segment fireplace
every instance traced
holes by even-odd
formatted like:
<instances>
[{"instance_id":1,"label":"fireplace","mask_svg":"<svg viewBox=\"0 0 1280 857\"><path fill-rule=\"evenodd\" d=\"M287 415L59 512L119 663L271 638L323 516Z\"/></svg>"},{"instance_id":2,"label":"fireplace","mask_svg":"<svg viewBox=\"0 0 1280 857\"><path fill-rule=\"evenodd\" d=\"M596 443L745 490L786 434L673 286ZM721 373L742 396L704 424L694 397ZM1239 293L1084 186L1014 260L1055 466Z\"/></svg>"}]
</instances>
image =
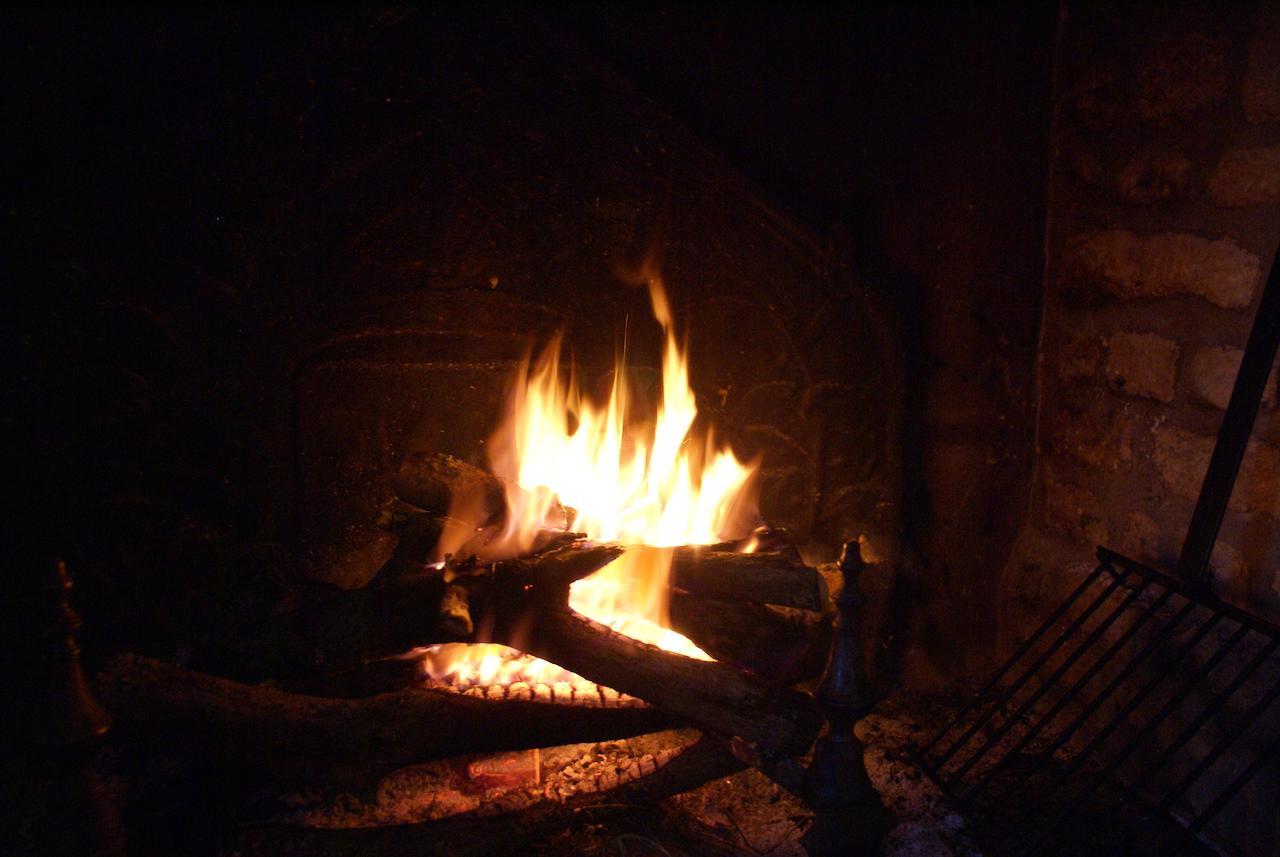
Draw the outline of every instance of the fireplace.
<instances>
[{"instance_id":1,"label":"fireplace","mask_svg":"<svg viewBox=\"0 0 1280 857\"><path fill-rule=\"evenodd\" d=\"M1000 663L1035 635L1101 557L1143 579L1175 567L1276 248L1279 31L1273 8L1116 10L1070 4L1056 9L802 13L658 9L466 13L448 10L19 16L13 52L29 73L14 102L32 121L11 218L27 294L6 332L13 367L11 469L30 493L10 510L22 567L8 646L27 694L10 701L31 742L11 749L18 853L729 853L1017 853L1012 831L1035 801L1009 799L1010 818L972 801L930 749ZM1255 773L1179 847L1254 855L1274 847L1276 808L1263 705L1256 729L1159 811L1061 843L1062 854L1177 837L1251 763ZM1212 592L1268 634L1276 615L1278 453L1271 380L1215 547ZM1184 700L1133 763L1183 750L1155 785L1178 782L1270 692L1277 659L1260 657L1253 682L1201 717L1226 680ZM1165 664L1178 651L1119 623L1097 639ZM1111 714L1155 666L1097 670ZM597 614L581 594L606 566L631 606ZM629 625L641 578L658 632ZM1063 771L1086 756L1066 742L1042 755ZM1031 743L999 766L1019 774L1042 747ZM1062 703L1064 720L1089 705L1089 695Z\"/></svg>"}]
</instances>

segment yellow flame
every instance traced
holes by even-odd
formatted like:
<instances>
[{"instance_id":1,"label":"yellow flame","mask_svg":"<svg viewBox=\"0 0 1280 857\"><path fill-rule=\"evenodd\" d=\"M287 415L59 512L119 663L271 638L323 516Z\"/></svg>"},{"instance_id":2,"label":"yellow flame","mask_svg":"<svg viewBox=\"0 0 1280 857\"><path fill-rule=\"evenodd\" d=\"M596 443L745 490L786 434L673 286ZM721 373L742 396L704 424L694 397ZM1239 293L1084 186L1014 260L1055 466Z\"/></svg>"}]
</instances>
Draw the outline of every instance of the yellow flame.
<instances>
[{"instance_id":1,"label":"yellow flame","mask_svg":"<svg viewBox=\"0 0 1280 857\"><path fill-rule=\"evenodd\" d=\"M570 607L627 635L691 657L708 657L690 641L667 627L667 588L674 546L710 544L747 535L754 523L755 509L749 492L757 464L741 462L730 449L718 445L710 432L696 430L697 403L689 382L688 354L677 343L672 315L660 279L651 276L648 280L652 311L664 330L661 402L650 419L638 414L623 358L619 358L608 400L602 407L582 396L572 370L564 383L559 338L553 340L531 366L527 361L520 369L503 423L490 440L491 470L505 481L509 513L504 532L486 548L509 556L527 551L562 505L570 509L569 529L599 541L616 541L632 546L614 563L571 587ZM494 664L511 662L498 647L469 647L470 664L427 665L433 676L489 676L515 680Z\"/></svg>"}]
</instances>

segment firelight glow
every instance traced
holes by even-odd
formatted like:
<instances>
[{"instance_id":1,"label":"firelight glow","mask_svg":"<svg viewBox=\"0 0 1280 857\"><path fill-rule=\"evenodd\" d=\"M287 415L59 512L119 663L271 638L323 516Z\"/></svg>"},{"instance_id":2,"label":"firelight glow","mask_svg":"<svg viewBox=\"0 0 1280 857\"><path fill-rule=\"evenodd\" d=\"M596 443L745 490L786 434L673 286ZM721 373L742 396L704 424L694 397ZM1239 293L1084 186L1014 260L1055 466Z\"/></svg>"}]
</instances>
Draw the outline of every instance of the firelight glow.
<instances>
[{"instance_id":1,"label":"firelight glow","mask_svg":"<svg viewBox=\"0 0 1280 857\"><path fill-rule=\"evenodd\" d=\"M637 414L639 398L629 382L624 357L618 359L608 400L602 407L582 395L571 366L565 383L559 338L552 341L535 361L522 364L502 423L489 442L491 470L505 481L509 512L504 533L493 543L506 556L527 552L561 506L571 509L568 528L593 540L621 542L629 547L617 561L571 587L570 605L574 610L631 637L690 657L710 659L689 640L668 627L668 583L674 546L711 544L748 535L756 520L752 488L757 462L746 463L695 424L697 405L689 380L688 353L677 342L673 319L660 278L647 276L652 310L664 333L661 399L653 415ZM503 646L440 646L428 663L431 675L464 684L493 680L564 680L565 672L550 678L541 662L524 660L531 667L524 676L494 665L512 659Z\"/></svg>"}]
</instances>

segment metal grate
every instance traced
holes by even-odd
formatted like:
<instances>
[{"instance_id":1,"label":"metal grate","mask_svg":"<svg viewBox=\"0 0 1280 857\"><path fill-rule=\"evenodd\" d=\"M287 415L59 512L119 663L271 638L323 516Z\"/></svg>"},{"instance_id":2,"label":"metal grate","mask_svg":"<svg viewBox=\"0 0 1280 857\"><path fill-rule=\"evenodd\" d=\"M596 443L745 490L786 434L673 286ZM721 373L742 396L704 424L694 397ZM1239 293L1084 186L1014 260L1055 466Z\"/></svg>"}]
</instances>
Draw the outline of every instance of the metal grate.
<instances>
[{"instance_id":1,"label":"metal grate","mask_svg":"<svg viewBox=\"0 0 1280 857\"><path fill-rule=\"evenodd\" d=\"M1099 547L1097 567L933 739L918 751L922 767L978 823L984 844L997 854L1123 853L1165 855L1202 852L1197 836L1260 770L1280 759L1279 665L1273 656L1280 645L1280 628L1218 599L1209 592Z\"/></svg>"}]
</instances>

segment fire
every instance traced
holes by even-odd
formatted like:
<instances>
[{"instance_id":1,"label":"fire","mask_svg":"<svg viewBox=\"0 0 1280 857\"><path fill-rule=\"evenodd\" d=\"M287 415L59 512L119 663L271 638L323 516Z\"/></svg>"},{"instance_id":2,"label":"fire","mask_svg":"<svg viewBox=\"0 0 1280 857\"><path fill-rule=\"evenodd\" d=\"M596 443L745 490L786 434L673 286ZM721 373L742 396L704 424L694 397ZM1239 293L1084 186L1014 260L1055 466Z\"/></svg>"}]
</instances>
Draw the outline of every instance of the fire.
<instances>
[{"instance_id":1,"label":"fire","mask_svg":"<svg viewBox=\"0 0 1280 857\"><path fill-rule=\"evenodd\" d=\"M624 355L618 359L608 400L601 406L582 395L571 366L565 383L559 339L553 340L534 362L521 365L503 422L490 441L491 470L505 481L509 513L504 533L486 548L508 556L526 552L563 506L569 509L568 529L598 541L616 541L630 546L622 558L571 587L570 605L576 611L632 637L690 657L709 659L696 645L667 626L667 587L674 546L710 544L747 535L756 521L751 489L757 464L741 462L730 449L717 443L712 432L696 426L697 402L690 386L688 352L678 344L672 315L660 278L650 275L648 282L652 311L664 331L661 399L653 415L640 414L639 398L629 382ZM433 677L475 682L481 679L545 681L546 662L524 660L526 669L517 676L510 650L495 646L449 646L447 659L437 650L427 665ZM577 680L562 670L554 680Z\"/></svg>"}]
</instances>

